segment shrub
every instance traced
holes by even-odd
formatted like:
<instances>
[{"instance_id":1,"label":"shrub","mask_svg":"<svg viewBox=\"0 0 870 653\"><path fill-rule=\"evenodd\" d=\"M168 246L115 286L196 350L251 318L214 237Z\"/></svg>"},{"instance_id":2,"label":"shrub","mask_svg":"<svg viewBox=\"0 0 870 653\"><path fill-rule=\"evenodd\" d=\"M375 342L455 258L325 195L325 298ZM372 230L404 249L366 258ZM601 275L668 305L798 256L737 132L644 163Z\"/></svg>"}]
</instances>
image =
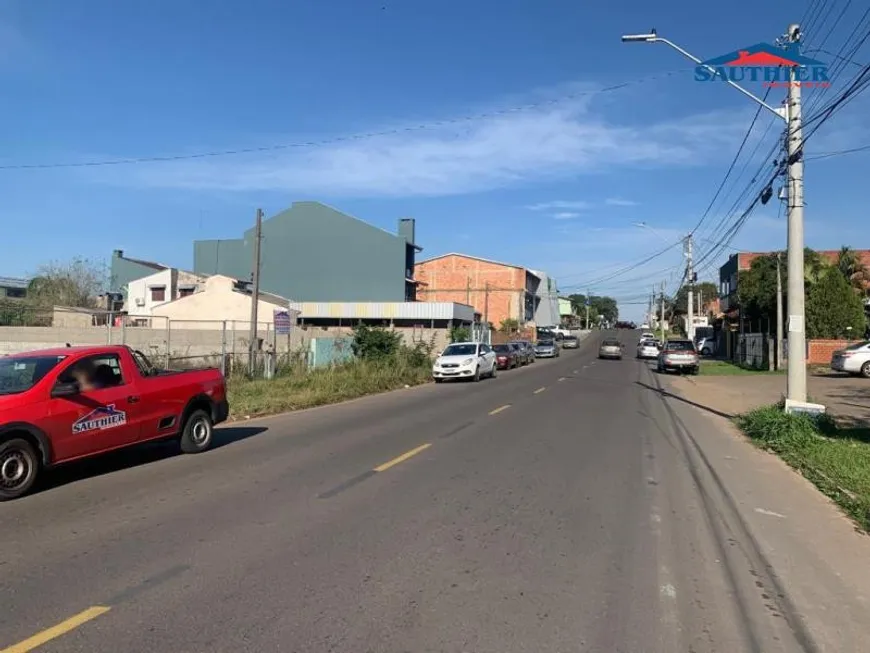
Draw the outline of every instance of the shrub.
<instances>
[{"instance_id":1,"label":"shrub","mask_svg":"<svg viewBox=\"0 0 870 653\"><path fill-rule=\"evenodd\" d=\"M453 327L450 332L450 342L468 342L471 338L471 332L469 328L465 327Z\"/></svg>"},{"instance_id":2,"label":"shrub","mask_svg":"<svg viewBox=\"0 0 870 653\"><path fill-rule=\"evenodd\" d=\"M381 327L372 327L361 324L353 328L353 339L352 348L354 353L358 358L366 360L378 360L388 358L395 355L399 350L401 342L401 334Z\"/></svg>"}]
</instances>

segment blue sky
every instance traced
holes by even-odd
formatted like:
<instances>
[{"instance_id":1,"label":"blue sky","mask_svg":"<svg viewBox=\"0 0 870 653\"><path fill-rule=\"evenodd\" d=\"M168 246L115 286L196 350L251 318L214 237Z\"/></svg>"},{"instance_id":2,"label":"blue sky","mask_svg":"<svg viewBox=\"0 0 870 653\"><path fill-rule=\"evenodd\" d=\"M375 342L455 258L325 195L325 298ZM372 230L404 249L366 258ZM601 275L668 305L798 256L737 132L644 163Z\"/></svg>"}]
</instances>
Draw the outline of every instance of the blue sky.
<instances>
[{"instance_id":1,"label":"blue sky","mask_svg":"<svg viewBox=\"0 0 870 653\"><path fill-rule=\"evenodd\" d=\"M128 165L42 169L0 169L3 275L27 275L44 263L77 255L106 260L113 249L183 267L191 266L193 239L235 237L250 225L258 205L271 215L296 200L317 199L392 231L399 217L415 216L424 257L457 250L546 270L567 293L593 282L592 292L618 296L624 317L637 320L644 310L638 303L663 278L674 287L682 260L678 248L620 276L606 278L662 248L692 228L709 203L755 113L755 105L722 84L693 82L691 64L663 45L621 44L620 34L653 28L705 59L778 36L809 9L807 44L823 44L835 52L862 16L862 7L849 8L840 23L833 24L846 0L792 2L793 17L774 3L733 2L727 11L676 0L666 3L624 0L618 13L611 4L556 0L202 0L126 0L4 0L0 10L0 165L82 162L315 142L313 146L221 157ZM815 248L870 247L864 190L870 152L807 162L807 244ZM726 186L725 197L698 232L701 255L719 238L715 231L777 137L780 126L764 112L735 171L758 145L742 180ZM861 96L827 123L807 145L807 156L870 143L870 98ZM786 231L776 200L755 213L730 245L750 251L784 246ZM711 277L726 255L709 258L703 277ZM870 59L870 46L852 56L863 64ZM623 81L632 83L615 91L600 90ZM782 91L773 91L768 101L779 104ZM859 69L846 67L843 82Z\"/></svg>"}]
</instances>

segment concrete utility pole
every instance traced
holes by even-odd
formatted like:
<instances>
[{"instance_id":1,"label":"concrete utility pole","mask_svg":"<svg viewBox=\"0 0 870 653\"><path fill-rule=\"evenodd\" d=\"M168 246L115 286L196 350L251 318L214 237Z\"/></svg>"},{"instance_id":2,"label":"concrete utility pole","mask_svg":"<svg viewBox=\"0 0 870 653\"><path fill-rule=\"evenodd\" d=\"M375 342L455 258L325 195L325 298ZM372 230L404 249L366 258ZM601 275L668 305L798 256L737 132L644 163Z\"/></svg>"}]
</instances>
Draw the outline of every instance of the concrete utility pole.
<instances>
[{"instance_id":1,"label":"concrete utility pole","mask_svg":"<svg viewBox=\"0 0 870 653\"><path fill-rule=\"evenodd\" d=\"M489 290L489 282L485 282L485 291L484 314L484 322L485 328L489 333L490 327L488 317Z\"/></svg>"},{"instance_id":2,"label":"concrete utility pole","mask_svg":"<svg viewBox=\"0 0 870 653\"><path fill-rule=\"evenodd\" d=\"M807 402L804 263L804 238L803 155L801 89L797 67L792 67L790 71L787 105L788 117L787 145L788 161L788 196L787 291L789 299L787 397L794 402ZM800 38L800 27L796 24L790 24L785 38L791 43L796 43Z\"/></svg>"},{"instance_id":3,"label":"concrete utility pole","mask_svg":"<svg viewBox=\"0 0 870 653\"><path fill-rule=\"evenodd\" d=\"M589 322L590 316L589 317L590 311L590 298L589 289L587 288L586 298L585 304L586 302L586 330L590 330L590 326Z\"/></svg>"},{"instance_id":4,"label":"concrete utility pole","mask_svg":"<svg viewBox=\"0 0 870 653\"><path fill-rule=\"evenodd\" d=\"M660 306L660 322L659 327L661 331L661 344L664 345L665 341L665 330L664 326L665 320L664 293L665 283L663 280L661 283Z\"/></svg>"},{"instance_id":5,"label":"concrete utility pole","mask_svg":"<svg viewBox=\"0 0 870 653\"><path fill-rule=\"evenodd\" d=\"M688 282L687 299L687 327L686 331L688 339L694 341L695 328L694 323L694 303L693 288L694 282L693 259L693 243L691 232L686 239L687 273Z\"/></svg>"},{"instance_id":6,"label":"concrete utility pole","mask_svg":"<svg viewBox=\"0 0 870 653\"><path fill-rule=\"evenodd\" d=\"M254 375L255 369L256 353L257 349L259 288L260 278L261 249L262 231L262 223L263 211L257 208L256 216L254 254L254 258L252 276L252 293L249 354L249 374Z\"/></svg>"},{"instance_id":7,"label":"concrete utility pole","mask_svg":"<svg viewBox=\"0 0 870 653\"><path fill-rule=\"evenodd\" d=\"M777 251L776 260L776 283L777 287L776 298L776 351L775 362L777 371L782 368L783 338L783 298L781 272L781 253Z\"/></svg>"},{"instance_id":8,"label":"concrete utility pole","mask_svg":"<svg viewBox=\"0 0 870 653\"><path fill-rule=\"evenodd\" d=\"M471 289L471 280L470 276L467 277L466 294L466 305L471 305L470 299Z\"/></svg>"},{"instance_id":9,"label":"concrete utility pole","mask_svg":"<svg viewBox=\"0 0 870 653\"><path fill-rule=\"evenodd\" d=\"M803 185L801 89L799 83L801 76L796 65L790 69L787 101L785 109L771 106L730 79L723 80L728 84L786 122L787 128L788 232L787 260L789 309L788 324L788 354L787 411L790 403L806 403L807 392L804 276ZM716 70L674 43L660 36L653 30L648 33L623 35L622 42L662 43L674 49L713 75L718 75ZM784 37L778 40L779 44L796 44L801 39L800 25L790 24Z\"/></svg>"}]
</instances>

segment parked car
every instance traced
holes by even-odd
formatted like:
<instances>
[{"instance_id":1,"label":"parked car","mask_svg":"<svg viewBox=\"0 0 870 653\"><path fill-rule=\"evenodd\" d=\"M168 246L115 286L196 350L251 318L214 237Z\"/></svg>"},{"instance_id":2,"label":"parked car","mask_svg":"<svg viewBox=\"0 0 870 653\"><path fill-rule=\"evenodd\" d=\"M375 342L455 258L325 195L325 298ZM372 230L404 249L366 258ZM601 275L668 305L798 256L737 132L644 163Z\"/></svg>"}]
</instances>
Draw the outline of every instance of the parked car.
<instances>
[{"instance_id":1,"label":"parked car","mask_svg":"<svg viewBox=\"0 0 870 653\"><path fill-rule=\"evenodd\" d=\"M657 368L659 372L675 371L686 372L693 374L698 374L699 370L700 360L694 344L691 340L679 339L681 340L670 340L666 342L659 355Z\"/></svg>"},{"instance_id":2,"label":"parked car","mask_svg":"<svg viewBox=\"0 0 870 653\"><path fill-rule=\"evenodd\" d=\"M649 331L645 331L643 332L642 332L640 337L640 341L649 340L654 340L655 342L656 338L655 334Z\"/></svg>"},{"instance_id":3,"label":"parked car","mask_svg":"<svg viewBox=\"0 0 870 653\"><path fill-rule=\"evenodd\" d=\"M856 375L859 374L866 378L870 378L870 341L864 341L855 343L833 353L831 361L831 369Z\"/></svg>"},{"instance_id":4,"label":"parked car","mask_svg":"<svg viewBox=\"0 0 870 653\"><path fill-rule=\"evenodd\" d=\"M466 342L449 344L433 364L433 377L436 383L452 378L470 378L476 382L485 377L495 378L497 371L497 356L490 346L484 343Z\"/></svg>"},{"instance_id":5,"label":"parked car","mask_svg":"<svg viewBox=\"0 0 870 653\"><path fill-rule=\"evenodd\" d=\"M536 357L545 358L551 358L558 357L560 353L559 347L555 340L551 339L544 340L539 340L535 345L535 353Z\"/></svg>"},{"instance_id":6,"label":"parked car","mask_svg":"<svg viewBox=\"0 0 870 653\"><path fill-rule=\"evenodd\" d=\"M520 366L520 357L518 349L510 344L496 344L491 347L496 355L496 361L499 370L504 370L513 369Z\"/></svg>"},{"instance_id":7,"label":"parked car","mask_svg":"<svg viewBox=\"0 0 870 653\"><path fill-rule=\"evenodd\" d=\"M640 341L637 347L637 358L642 359L657 359L660 352L660 344L654 340L649 339Z\"/></svg>"},{"instance_id":8,"label":"parked car","mask_svg":"<svg viewBox=\"0 0 870 653\"><path fill-rule=\"evenodd\" d=\"M579 341L577 337L569 334L564 336L561 344L563 349L577 349L579 346Z\"/></svg>"},{"instance_id":9,"label":"parked car","mask_svg":"<svg viewBox=\"0 0 870 653\"><path fill-rule=\"evenodd\" d=\"M716 342L714 338L710 337L704 337L697 339L696 349L702 356L709 356L716 353Z\"/></svg>"},{"instance_id":10,"label":"parked car","mask_svg":"<svg viewBox=\"0 0 870 653\"><path fill-rule=\"evenodd\" d=\"M153 440L177 439L184 453L199 453L212 445L214 425L226 420L229 412L224 377L218 369L172 371L156 369L142 353L123 346L57 348L20 353L0 358L0 501L14 499L27 493L44 470L65 463Z\"/></svg>"},{"instance_id":11,"label":"parked car","mask_svg":"<svg viewBox=\"0 0 870 653\"><path fill-rule=\"evenodd\" d=\"M535 354L534 347L529 341L523 340L515 341L511 344L515 344L519 347L521 354L521 360L523 360L523 364L530 364L534 362L536 358Z\"/></svg>"},{"instance_id":12,"label":"parked car","mask_svg":"<svg viewBox=\"0 0 870 653\"><path fill-rule=\"evenodd\" d=\"M598 357L601 359L612 359L621 360L623 353L623 345L619 340L613 339L604 339L600 345Z\"/></svg>"}]
</instances>

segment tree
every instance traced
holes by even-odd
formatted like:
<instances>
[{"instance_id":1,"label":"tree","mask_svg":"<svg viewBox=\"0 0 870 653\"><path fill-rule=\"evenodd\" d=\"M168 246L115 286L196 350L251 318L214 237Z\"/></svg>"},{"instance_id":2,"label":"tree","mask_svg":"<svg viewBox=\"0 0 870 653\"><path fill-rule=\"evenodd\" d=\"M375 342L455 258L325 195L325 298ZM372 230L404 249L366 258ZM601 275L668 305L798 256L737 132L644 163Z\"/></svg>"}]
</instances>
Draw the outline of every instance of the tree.
<instances>
[{"instance_id":1,"label":"tree","mask_svg":"<svg viewBox=\"0 0 870 653\"><path fill-rule=\"evenodd\" d=\"M510 334L517 333L519 330L519 322L515 319L509 318L501 321L499 330L503 333Z\"/></svg>"},{"instance_id":2,"label":"tree","mask_svg":"<svg viewBox=\"0 0 870 653\"><path fill-rule=\"evenodd\" d=\"M105 291L108 274L105 265L78 256L66 263L54 262L41 266L36 275L28 284L27 295L28 301L39 306L62 306L95 308L97 296Z\"/></svg>"},{"instance_id":3,"label":"tree","mask_svg":"<svg viewBox=\"0 0 870 653\"><path fill-rule=\"evenodd\" d=\"M838 253L837 259L835 265L838 270L850 284L854 288L863 294L867 282L870 281L870 272L862 262L860 256L852 249L844 245Z\"/></svg>"},{"instance_id":4,"label":"tree","mask_svg":"<svg viewBox=\"0 0 870 653\"><path fill-rule=\"evenodd\" d=\"M809 338L838 339L850 335L861 338L865 328L865 315L862 301L838 268L833 268L822 274L818 281L813 285L808 294L806 309L806 333Z\"/></svg>"},{"instance_id":5,"label":"tree","mask_svg":"<svg viewBox=\"0 0 870 653\"><path fill-rule=\"evenodd\" d=\"M784 294L787 286L785 255L781 253L774 253L756 258L751 263L750 270L740 272L739 299L744 311L744 315L751 320L758 320L764 318L775 324L776 314L777 265L781 265L782 285Z\"/></svg>"},{"instance_id":6,"label":"tree","mask_svg":"<svg viewBox=\"0 0 870 653\"><path fill-rule=\"evenodd\" d=\"M710 300L718 296L718 287L712 282L705 281L694 285L692 289L694 293L694 301L695 303L694 310L697 310L697 300L699 291L704 299ZM687 313L688 305L688 295L689 285L681 286L674 299L676 311L679 313Z\"/></svg>"}]
</instances>

